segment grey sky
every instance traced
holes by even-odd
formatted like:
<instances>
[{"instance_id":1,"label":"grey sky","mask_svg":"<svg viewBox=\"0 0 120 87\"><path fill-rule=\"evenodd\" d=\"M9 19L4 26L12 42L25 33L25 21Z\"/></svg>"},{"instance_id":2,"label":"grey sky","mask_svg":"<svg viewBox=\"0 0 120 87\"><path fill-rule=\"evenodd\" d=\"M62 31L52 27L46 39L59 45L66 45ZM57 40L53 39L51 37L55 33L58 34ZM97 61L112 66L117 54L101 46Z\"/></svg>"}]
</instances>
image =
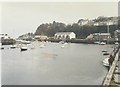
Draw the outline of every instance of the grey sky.
<instances>
[{"instance_id":1,"label":"grey sky","mask_svg":"<svg viewBox=\"0 0 120 87\"><path fill-rule=\"evenodd\" d=\"M39 3L22 2L24 3L16 2L7 3L9 2L5 3L2 3L2 31L3 33L7 33L11 36L18 36L25 33L30 32L35 32L35 31L40 24L45 23L54 22L52 21L62 22L66 24L71 24L76 22L80 19L82 18L84 19L88 18L89 19L97 18L99 16L117 16L118 14L118 3L116 2L37 2Z\"/></svg>"}]
</instances>

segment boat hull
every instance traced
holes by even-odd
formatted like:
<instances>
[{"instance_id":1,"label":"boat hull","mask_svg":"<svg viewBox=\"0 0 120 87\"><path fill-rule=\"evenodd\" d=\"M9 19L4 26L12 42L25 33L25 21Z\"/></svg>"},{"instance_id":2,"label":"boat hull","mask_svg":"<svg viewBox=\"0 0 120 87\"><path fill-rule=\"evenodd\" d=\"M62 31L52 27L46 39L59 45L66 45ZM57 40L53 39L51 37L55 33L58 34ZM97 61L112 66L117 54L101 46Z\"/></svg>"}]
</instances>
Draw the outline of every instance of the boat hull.
<instances>
[{"instance_id":1,"label":"boat hull","mask_svg":"<svg viewBox=\"0 0 120 87\"><path fill-rule=\"evenodd\" d=\"M21 51L26 51L28 49L21 49Z\"/></svg>"}]
</instances>

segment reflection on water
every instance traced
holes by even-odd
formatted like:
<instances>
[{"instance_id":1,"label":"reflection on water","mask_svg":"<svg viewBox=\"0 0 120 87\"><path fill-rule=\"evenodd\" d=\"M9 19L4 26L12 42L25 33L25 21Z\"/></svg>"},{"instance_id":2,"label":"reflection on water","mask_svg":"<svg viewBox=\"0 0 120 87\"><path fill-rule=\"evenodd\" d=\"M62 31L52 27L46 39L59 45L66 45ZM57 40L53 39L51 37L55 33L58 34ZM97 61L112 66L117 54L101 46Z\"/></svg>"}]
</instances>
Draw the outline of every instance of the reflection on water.
<instances>
[{"instance_id":1,"label":"reflection on water","mask_svg":"<svg viewBox=\"0 0 120 87\"><path fill-rule=\"evenodd\" d=\"M102 61L104 58L102 51L103 50L107 47L105 46L98 45L78 44L72 44L74 43L67 44L63 47L65 48L61 48L61 44L57 43L44 43L44 47L42 48L40 47L41 43L37 42L39 43L32 43L35 47L35 49L30 49L31 45L28 45L28 50L23 52L21 52L19 48L11 49L10 50L9 46L5 46L5 50L1 50L2 54L2 84L5 85L100 85L102 82L107 72L107 69L102 65ZM111 47L107 50L112 51L113 48L112 49Z\"/></svg>"},{"instance_id":2,"label":"reflection on water","mask_svg":"<svg viewBox=\"0 0 120 87\"><path fill-rule=\"evenodd\" d=\"M50 59L56 59L57 54L47 53L43 53L42 52L43 58Z\"/></svg>"}]
</instances>

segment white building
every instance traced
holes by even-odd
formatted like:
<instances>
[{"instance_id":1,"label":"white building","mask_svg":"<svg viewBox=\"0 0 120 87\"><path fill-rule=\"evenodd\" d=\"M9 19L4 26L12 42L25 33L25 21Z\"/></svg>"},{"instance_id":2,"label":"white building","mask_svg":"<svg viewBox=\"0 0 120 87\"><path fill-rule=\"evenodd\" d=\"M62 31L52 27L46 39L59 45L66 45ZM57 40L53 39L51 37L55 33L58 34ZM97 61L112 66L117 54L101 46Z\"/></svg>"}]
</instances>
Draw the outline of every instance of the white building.
<instances>
[{"instance_id":1,"label":"white building","mask_svg":"<svg viewBox=\"0 0 120 87\"><path fill-rule=\"evenodd\" d=\"M38 40L47 40L49 38L47 36L43 35L36 35L34 38Z\"/></svg>"},{"instance_id":2,"label":"white building","mask_svg":"<svg viewBox=\"0 0 120 87\"><path fill-rule=\"evenodd\" d=\"M0 34L0 38L9 39L10 37L9 38L7 34Z\"/></svg>"},{"instance_id":3,"label":"white building","mask_svg":"<svg viewBox=\"0 0 120 87\"><path fill-rule=\"evenodd\" d=\"M58 32L54 35L54 39L71 39L76 38L76 34L73 32Z\"/></svg>"},{"instance_id":4,"label":"white building","mask_svg":"<svg viewBox=\"0 0 120 87\"><path fill-rule=\"evenodd\" d=\"M106 40L111 38L111 34L109 33L94 33L93 35L93 39L96 40Z\"/></svg>"}]
</instances>

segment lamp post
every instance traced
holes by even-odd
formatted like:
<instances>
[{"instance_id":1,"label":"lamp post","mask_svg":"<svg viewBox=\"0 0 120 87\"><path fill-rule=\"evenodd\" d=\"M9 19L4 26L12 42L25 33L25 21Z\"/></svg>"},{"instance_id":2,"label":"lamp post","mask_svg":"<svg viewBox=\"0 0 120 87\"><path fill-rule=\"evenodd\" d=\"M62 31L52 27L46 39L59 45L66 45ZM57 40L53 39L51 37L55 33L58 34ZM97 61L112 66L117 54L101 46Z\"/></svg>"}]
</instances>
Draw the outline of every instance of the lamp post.
<instances>
[{"instance_id":1,"label":"lamp post","mask_svg":"<svg viewBox=\"0 0 120 87\"><path fill-rule=\"evenodd\" d=\"M109 28L110 30L109 25L109 21L107 24L107 31L108 35L107 40L107 44L109 44L109 37L110 39L109 32Z\"/></svg>"}]
</instances>

